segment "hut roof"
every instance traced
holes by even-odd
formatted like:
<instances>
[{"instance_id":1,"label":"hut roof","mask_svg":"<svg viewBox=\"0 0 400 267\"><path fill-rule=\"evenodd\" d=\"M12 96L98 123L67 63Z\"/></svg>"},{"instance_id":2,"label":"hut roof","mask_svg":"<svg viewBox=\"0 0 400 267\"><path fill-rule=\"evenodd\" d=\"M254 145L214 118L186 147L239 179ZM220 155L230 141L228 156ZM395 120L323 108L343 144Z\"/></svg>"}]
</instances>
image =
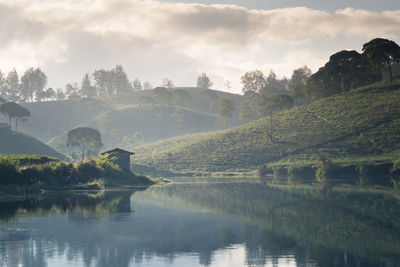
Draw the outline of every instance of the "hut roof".
<instances>
[{"instance_id":1,"label":"hut roof","mask_svg":"<svg viewBox=\"0 0 400 267\"><path fill-rule=\"evenodd\" d=\"M100 155L115 153L126 154L133 155L136 153L128 151L118 148L116 148L114 149L100 153L102 154Z\"/></svg>"}]
</instances>

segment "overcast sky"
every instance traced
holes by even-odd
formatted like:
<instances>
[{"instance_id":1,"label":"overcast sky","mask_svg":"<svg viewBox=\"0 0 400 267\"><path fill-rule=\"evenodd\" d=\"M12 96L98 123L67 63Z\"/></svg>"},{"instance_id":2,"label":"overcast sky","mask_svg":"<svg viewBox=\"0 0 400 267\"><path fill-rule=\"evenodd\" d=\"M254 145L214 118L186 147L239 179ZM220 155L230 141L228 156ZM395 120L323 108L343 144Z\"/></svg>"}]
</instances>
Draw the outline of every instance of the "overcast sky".
<instances>
[{"instance_id":1,"label":"overcast sky","mask_svg":"<svg viewBox=\"0 0 400 267\"><path fill-rule=\"evenodd\" d=\"M232 92L241 92L240 78L246 71L259 69L268 74L272 68L279 76L290 76L293 69L306 65L315 71L324 64L332 53L345 49L361 51L362 44L376 37L388 38L400 44L400 4L395 1L375 1L363 0L343 1L295 0L291 1L285 0L276 1L260 0L213 1L209 0L194 1L90 0L20 0L6 1L0 0L0 70L7 72L14 67L21 73L30 66L42 68L48 76L49 86L62 87L68 82L79 82L84 74L100 68L109 68L121 63L131 79L139 78L142 82L148 81L155 86L160 85L162 79L168 77L178 86L194 86L198 75L204 71L211 77L217 89L225 90L223 85L226 80L232 81Z\"/></svg>"}]
</instances>

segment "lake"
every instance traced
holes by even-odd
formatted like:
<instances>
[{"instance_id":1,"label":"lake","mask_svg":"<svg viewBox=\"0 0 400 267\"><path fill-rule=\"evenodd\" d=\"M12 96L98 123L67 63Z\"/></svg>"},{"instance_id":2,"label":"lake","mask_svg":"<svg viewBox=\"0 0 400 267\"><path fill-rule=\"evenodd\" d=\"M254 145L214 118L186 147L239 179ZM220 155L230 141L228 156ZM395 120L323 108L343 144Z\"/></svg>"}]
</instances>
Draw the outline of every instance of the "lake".
<instances>
[{"instance_id":1,"label":"lake","mask_svg":"<svg viewBox=\"0 0 400 267\"><path fill-rule=\"evenodd\" d=\"M377 191L353 190L334 190L328 193L299 187L294 188L271 186L261 179L228 179L178 178L175 183L160 187L123 189L103 192L66 192L50 193L33 197L3 199L0 203L0 266L122 266L335 266L400 266L400 202L396 194Z\"/></svg>"}]
</instances>

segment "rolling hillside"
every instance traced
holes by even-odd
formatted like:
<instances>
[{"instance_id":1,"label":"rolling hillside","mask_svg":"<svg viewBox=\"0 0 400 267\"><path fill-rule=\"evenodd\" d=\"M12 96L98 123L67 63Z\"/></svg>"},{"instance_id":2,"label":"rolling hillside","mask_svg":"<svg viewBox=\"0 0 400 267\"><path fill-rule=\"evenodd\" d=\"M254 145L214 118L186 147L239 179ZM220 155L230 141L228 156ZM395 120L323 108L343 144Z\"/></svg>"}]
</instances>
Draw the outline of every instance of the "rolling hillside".
<instances>
[{"instance_id":1,"label":"rolling hillside","mask_svg":"<svg viewBox=\"0 0 400 267\"><path fill-rule=\"evenodd\" d=\"M61 159L65 159L65 156L61 154L45 144L34 138L20 133L16 133L10 130L8 126L4 124L0 124L0 154L19 154L42 155L54 157Z\"/></svg>"},{"instance_id":2,"label":"rolling hillside","mask_svg":"<svg viewBox=\"0 0 400 267\"><path fill-rule=\"evenodd\" d=\"M134 163L164 169L176 171L203 171L207 172L226 171L248 171L264 164L280 164L311 161L313 154L323 154L334 160L348 162L383 160L392 160L397 157L400 150L400 81L393 85L387 85L377 84L357 89L344 94L326 98L308 105L277 113L272 116L272 141L268 140L267 133L270 128L270 119L267 117L238 127L223 131L175 138L140 147L136 151Z\"/></svg>"},{"instance_id":3,"label":"rolling hillside","mask_svg":"<svg viewBox=\"0 0 400 267\"><path fill-rule=\"evenodd\" d=\"M191 97L190 103L180 103L174 99L174 103L170 105L150 104L143 103L142 97L147 96L154 97L153 90L147 90L128 93L124 95L101 96L91 99L55 101L27 103L21 104L31 111L31 116L28 120L20 124L20 130L25 133L34 136L43 142L51 144L54 148L59 149L59 144L53 140L63 140L68 130L78 126L89 126L98 129L101 133L106 147L116 145L116 140L112 140L110 133L114 128L117 132L121 141L118 145L128 147L122 142L122 138L126 136L132 139L134 133L138 131L144 136L144 143L148 143L180 135L210 131L214 131L220 128L216 123L218 110L218 98L231 98L236 106L232 119L227 126L232 127L242 124L238 119L238 107L242 96L213 90L207 90L209 94L204 94L204 90L197 88L171 88L171 92L178 89L187 91ZM9 120L0 114L0 122L6 122Z\"/></svg>"}]
</instances>

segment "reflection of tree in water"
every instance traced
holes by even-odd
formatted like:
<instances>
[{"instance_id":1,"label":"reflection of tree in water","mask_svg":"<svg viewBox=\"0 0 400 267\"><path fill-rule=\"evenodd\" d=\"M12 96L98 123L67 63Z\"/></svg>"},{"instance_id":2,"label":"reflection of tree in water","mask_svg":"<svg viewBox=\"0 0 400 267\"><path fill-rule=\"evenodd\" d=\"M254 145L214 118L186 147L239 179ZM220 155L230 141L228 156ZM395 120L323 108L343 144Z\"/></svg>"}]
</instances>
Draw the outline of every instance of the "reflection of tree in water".
<instances>
[{"instance_id":1,"label":"reflection of tree in water","mask_svg":"<svg viewBox=\"0 0 400 267\"><path fill-rule=\"evenodd\" d=\"M186 253L198 255L200 264L206 266L212 265L215 255L215 251L243 243L246 255L245 264L252 266L276 264L289 256L301 267L314 262L321 266L379 266L378 263L362 261L352 253L335 249L334 245L341 246L337 237L325 240L316 239L310 231L326 230L325 225L331 220L332 226L341 225L343 229L334 228L329 231L331 235L351 234L344 228L358 227L369 231L371 237L362 240L379 239L375 235L389 232L394 235L388 245L395 243L400 239L396 235L398 228L397 223L383 224L397 218L397 204L377 214L369 213L369 217L361 220L354 210L355 203L365 212L370 211L369 202L376 199L372 195L370 200L362 200L356 195L351 197L352 203L336 205L305 199L276 190L272 190L257 184L231 184L215 185L177 186L168 186L135 193L131 196L131 192L109 192L102 196L76 195L76 202L72 207L67 199L71 194L60 194L40 199L30 199L25 202L0 203L0 208L8 207L7 219L16 219L10 225L24 229L35 229L35 231L9 231L7 235L0 232L0 262L6 262L13 267L17 261L7 257L20 256L25 266L45 266L48 257L64 255L70 260L80 260L87 266L128 266L132 262L139 264L148 259L158 257L172 263L181 255ZM377 203L376 208L382 209L387 203ZM26 218L30 212L36 217ZM134 208L135 214L127 212ZM210 209L220 213L209 213ZM396 247L389 249L396 252ZM384 230L386 226L391 230ZM323 247L334 247L329 249Z\"/></svg>"}]
</instances>

